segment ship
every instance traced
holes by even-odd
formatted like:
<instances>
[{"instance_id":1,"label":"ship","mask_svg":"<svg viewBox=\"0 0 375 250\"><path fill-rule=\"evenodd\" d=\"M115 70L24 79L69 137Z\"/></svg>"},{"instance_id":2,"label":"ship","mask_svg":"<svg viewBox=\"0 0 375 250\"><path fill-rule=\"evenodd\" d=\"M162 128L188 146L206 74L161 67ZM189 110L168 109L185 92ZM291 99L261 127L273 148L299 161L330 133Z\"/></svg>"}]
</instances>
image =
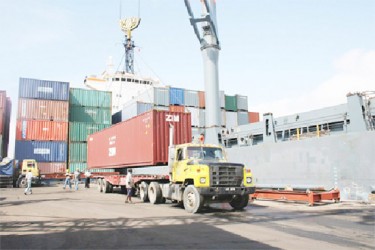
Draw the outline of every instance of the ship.
<instances>
[{"instance_id":1,"label":"ship","mask_svg":"<svg viewBox=\"0 0 375 250\"><path fill-rule=\"evenodd\" d=\"M216 130L218 134L218 140L226 149L229 160L243 163L254 172L257 188L305 190L340 190L341 200L369 201L370 197L375 191L375 90L366 92L351 93L347 94L347 103L316 110L280 117L273 117L273 113L265 113L261 121L237 126L230 126L223 124ZM86 77L84 84L88 87L97 90L112 91L112 113L120 112L129 101L134 100L142 93L156 86L160 86L160 82L150 78L139 77L129 70L113 72L111 63L109 63L106 71L99 77L94 76ZM200 129L198 133L206 132L213 127L206 124L206 128ZM216 36L217 43L214 47L219 47L218 39L215 32L212 33ZM132 45L132 41L127 40L124 44ZM216 91L210 91L206 89L206 93L211 94ZM131 60L127 59L128 64L132 59L130 55Z\"/></svg>"}]
</instances>

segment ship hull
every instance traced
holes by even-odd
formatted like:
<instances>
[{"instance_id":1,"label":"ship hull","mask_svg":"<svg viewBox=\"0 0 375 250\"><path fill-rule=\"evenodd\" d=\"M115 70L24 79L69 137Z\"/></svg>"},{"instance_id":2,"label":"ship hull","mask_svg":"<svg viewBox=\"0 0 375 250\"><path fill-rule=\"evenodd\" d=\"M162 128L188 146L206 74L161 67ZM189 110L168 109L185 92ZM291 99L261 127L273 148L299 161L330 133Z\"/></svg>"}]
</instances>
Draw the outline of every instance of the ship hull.
<instances>
[{"instance_id":1,"label":"ship hull","mask_svg":"<svg viewBox=\"0 0 375 250\"><path fill-rule=\"evenodd\" d=\"M264 143L259 145L228 148L227 150L229 161L239 162L243 163L252 170L256 179L256 185L259 187L272 188L284 188L288 187L305 189L312 188L322 188L329 190L337 187L340 190L341 200L355 200L368 201L369 195L375 188L375 131L349 133L296 141L291 141L276 143Z\"/></svg>"}]
</instances>

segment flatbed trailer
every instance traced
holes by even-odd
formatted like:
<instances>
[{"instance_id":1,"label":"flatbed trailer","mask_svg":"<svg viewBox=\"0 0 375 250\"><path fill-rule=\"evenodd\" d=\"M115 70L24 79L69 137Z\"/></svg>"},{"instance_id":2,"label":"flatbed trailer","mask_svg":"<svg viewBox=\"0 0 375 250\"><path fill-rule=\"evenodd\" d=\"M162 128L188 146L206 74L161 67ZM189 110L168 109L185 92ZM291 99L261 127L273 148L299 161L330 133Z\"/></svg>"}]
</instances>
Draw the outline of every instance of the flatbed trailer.
<instances>
[{"instance_id":1,"label":"flatbed trailer","mask_svg":"<svg viewBox=\"0 0 375 250\"><path fill-rule=\"evenodd\" d=\"M340 202L340 191L336 189L330 190L329 191L323 190L284 190L262 189L257 188L254 193L249 196L253 200L257 199L272 200L294 201L305 202L310 206L313 206L316 202L329 201Z\"/></svg>"}]
</instances>

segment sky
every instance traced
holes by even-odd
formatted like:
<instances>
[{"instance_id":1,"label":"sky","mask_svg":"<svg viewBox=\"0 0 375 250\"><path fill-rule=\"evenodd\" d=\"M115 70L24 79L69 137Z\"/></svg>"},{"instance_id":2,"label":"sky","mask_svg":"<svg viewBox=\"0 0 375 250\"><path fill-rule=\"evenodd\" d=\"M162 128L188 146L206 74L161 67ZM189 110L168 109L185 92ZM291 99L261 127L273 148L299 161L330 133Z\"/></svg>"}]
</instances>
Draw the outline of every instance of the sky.
<instances>
[{"instance_id":1,"label":"sky","mask_svg":"<svg viewBox=\"0 0 375 250\"><path fill-rule=\"evenodd\" d=\"M219 87L229 95L241 94L248 97L249 111L264 113L271 112L277 117L345 103L347 92L375 91L375 0L216 0L216 10L218 31L221 48L219 56ZM70 87L82 87L85 76L101 74L105 69L109 57L113 58L115 68L120 67L124 52L122 43L124 36L119 26L119 19L139 15L141 23L133 33L135 44L135 70L137 74L157 78L165 85L196 90L204 90L202 57L199 43L190 24L184 0L0 0L0 33L0 91L5 89L13 104L9 152L13 155L19 79L21 77L70 82ZM190 0L196 16L200 15L200 0Z\"/></svg>"}]
</instances>

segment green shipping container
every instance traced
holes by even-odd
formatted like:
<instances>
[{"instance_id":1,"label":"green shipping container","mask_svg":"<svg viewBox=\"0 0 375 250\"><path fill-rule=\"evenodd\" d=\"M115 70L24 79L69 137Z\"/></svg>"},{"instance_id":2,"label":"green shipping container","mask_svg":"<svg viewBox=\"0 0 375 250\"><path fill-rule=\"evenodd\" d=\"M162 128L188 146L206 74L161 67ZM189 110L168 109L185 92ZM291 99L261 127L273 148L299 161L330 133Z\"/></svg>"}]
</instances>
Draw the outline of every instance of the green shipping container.
<instances>
[{"instance_id":1,"label":"green shipping container","mask_svg":"<svg viewBox=\"0 0 375 250\"><path fill-rule=\"evenodd\" d=\"M72 142L83 142L87 141L87 136L96 132L104 129L110 126L109 124L98 124L92 123L74 122L70 122L69 125L69 141Z\"/></svg>"},{"instance_id":2,"label":"green shipping container","mask_svg":"<svg viewBox=\"0 0 375 250\"><path fill-rule=\"evenodd\" d=\"M237 101L236 96L231 96L225 95L225 110L230 111L237 111L238 107L237 109Z\"/></svg>"},{"instance_id":3,"label":"green shipping container","mask_svg":"<svg viewBox=\"0 0 375 250\"><path fill-rule=\"evenodd\" d=\"M69 143L69 157L68 161L69 163L78 162L87 162L87 143L75 142L71 143Z\"/></svg>"},{"instance_id":4,"label":"green shipping container","mask_svg":"<svg viewBox=\"0 0 375 250\"><path fill-rule=\"evenodd\" d=\"M79 106L69 106L69 121L72 122L81 122L90 123L103 124L107 124L111 125L111 121L112 117L110 108L85 107Z\"/></svg>"},{"instance_id":5,"label":"green shipping container","mask_svg":"<svg viewBox=\"0 0 375 250\"><path fill-rule=\"evenodd\" d=\"M111 104L111 99L112 95L111 92L94 90L90 90L77 88L72 88L70 89L69 98L69 105L81 106L94 107L98 107L111 108L112 102Z\"/></svg>"},{"instance_id":6,"label":"green shipping container","mask_svg":"<svg viewBox=\"0 0 375 250\"><path fill-rule=\"evenodd\" d=\"M76 169L77 170L84 173L86 171L87 167L87 163L85 162L82 163L69 163L69 172L72 173L74 173ZM88 170L92 173L105 172L115 172L115 170L113 169L90 169Z\"/></svg>"}]
</instances>

